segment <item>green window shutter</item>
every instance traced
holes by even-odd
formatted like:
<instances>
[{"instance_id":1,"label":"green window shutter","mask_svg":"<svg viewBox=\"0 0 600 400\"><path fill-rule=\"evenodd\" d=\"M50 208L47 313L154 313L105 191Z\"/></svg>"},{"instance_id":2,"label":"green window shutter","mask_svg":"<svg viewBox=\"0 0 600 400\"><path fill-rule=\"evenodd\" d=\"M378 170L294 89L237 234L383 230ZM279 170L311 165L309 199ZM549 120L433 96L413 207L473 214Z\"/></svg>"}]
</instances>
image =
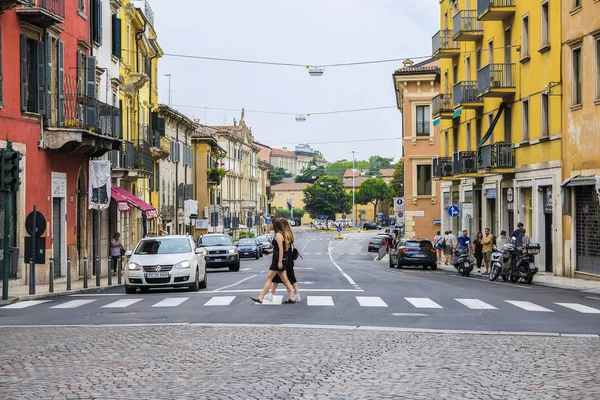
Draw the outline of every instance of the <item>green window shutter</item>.
<instances>
[{"instance_id":1,"label":"green window shutter","mask_svg":"<svg viewBox=\"0 0 600 400\"><path fill-rule=\"evenodd\" d=\"M27 52L28 48L27 43L27 39L26 35L21 34L20 37L20 51L21 85L21 111L23 112L27 111L27 106L28 100L27 96L28 92L27 87L27 76L28 72L27 59Z\"/></svg>"},{"instance_id":2,"label":"green window shutter","mask_svg":"<svg viewBox=\"0 0 600 400\"><path fill-rule=\"evenodd\" d=\"M65 112L65 104L64 71L64 43L61 39L58 42L58 52L57 56L58 64L58 80L57 84L58 94L57 114L58 120L58 126L64 126Z\"/></svg>"},{"instance_id":3,"label":"green window shutter","mask_svg":"<svg viewBox=\"0 0 600 400\"><path fill-rule=\"evenodd\" d=\"M3 106L3 86L2 77L3 79L2 72L3 74L2 67L2 35L1 26L0 29L0 106Z\"/></svg>"},{"instance_id":4,"label":"green window shutter","mask_svg":"<svg viewBox=\"0 0 600 400\"><path fill-rule=\"evenodd\" d=\"M52 91L51 82L52 60L52 40L49 34L47 32L44 36L44 45L45 67L45 80L46 106L46 116L47 122L51 127L52 105Z\"/></svg>"},{"instance_id":5,"label":"green window shutter","mask_svg":"<svg viewBox=\"0 0 600 400\"><path fill-rule=\"evenodd\" d=\"M119 18L117 14L113 14L112 17L112 55L117 56L115 57L121 58L122 52L121 44L122 26L122 22L120 18Z\"/></svg>"},{"instance_id":6,"label":"green window shutter","mask_svg":"<svg viewBox=\"0 0 600 400\"><path fill-rule=\"evenodd\" d=\"M165 119L159 117L158 120L158 131L160 136L165 136L166 132L165 123Z\"/></svg>"},{"instance_id":7,"label":"green window shutter","mask_svg":"<svg viewBox=\"0 0 600 400\"><path fill-rule=\"evenodd\" d=\"M85 88L85 96L91 99L96 99L96 58L93 56L85 56L86 81ZM95 127L97 124L97 114L96 105L92 102L89 104L85 104L84 109L85 125L89 127Z\"/></svg>"},{"instance_id":8,"label":"green window shutter","mask_svg":"<svg viewBox=\"0 0 600 400\"><path fill-rule=\"evenodd\" d=\"M46 68L44 52L45 47L43 41L36 41L36 58L37 64L36 73L36 87L37 109L37 113L44 115L46 111L46 101L45 78L45 74Z\"/></svg>"},{"instance_id":9,"label":"green window shutter","mask_svg":"<svg viewBox=\"0 0 600 400\"><path fill-rule=\"evenodd\" d=\"M160 163L157 163L155 170L155 191L158 192L160 191Z\"/></svg>"}]
</instances>

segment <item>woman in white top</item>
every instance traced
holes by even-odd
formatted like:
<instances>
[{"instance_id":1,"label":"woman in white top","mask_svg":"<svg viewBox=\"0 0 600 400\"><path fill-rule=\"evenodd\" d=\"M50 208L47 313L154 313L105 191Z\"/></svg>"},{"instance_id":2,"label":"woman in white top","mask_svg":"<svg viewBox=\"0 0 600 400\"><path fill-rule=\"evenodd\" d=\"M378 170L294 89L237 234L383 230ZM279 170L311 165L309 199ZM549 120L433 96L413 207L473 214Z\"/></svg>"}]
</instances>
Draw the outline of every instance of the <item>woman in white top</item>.
<instances>
[{"instance_id":1,"label":"woman in white top","mask_svg":"<svg viewBox=\"0 0 600 400\"><path fill-rule=\"evenodd\" d=\"M117 268L118 266L118 262L120 258L122 255L121 251L122 249L122 244L120 238L120 233L116 232L113 236L111 240L111 253L112 261L113 275L116 275Z\"/></svg>"},{"instance_id":2,"label":"woman in white top","mask_svg":"<svg viewBox=\"0 0 600 400\"><path fill-rule=\"evenodd\" d=\"M437 231L437 233L433 241L437 254L437 261L438 265L441 261L442 251L442 246L443 238L440 231Z\"/></svg>"}]
</instances>

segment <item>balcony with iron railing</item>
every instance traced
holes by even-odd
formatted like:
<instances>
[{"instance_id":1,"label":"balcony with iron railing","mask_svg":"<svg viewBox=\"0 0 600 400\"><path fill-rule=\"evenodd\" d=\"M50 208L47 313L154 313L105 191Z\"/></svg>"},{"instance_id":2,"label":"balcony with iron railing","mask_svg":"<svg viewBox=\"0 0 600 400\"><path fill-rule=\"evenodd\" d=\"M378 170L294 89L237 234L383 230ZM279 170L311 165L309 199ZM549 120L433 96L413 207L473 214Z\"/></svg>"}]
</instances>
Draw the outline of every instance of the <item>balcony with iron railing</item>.
<instances>
[{"instance_id":1,"label":"balcony with iron railing","mask_svg":"<svg viewBox=\"0 0 600 400\"><path fill-rule=\"evenodd\" d=\"M477 173L477 157L476 152L470 151L460 151L454 153L453 158L453 170L454 174L460 174Z\"/></svg>"},{"instance_id":2,"label":"balcony with iron railing","mask_svg":"<svg viewBox=\"0 0 600 400\"><path fill-rule=\"evenodd\" d=\"M515 167L514 145L511 143L496 143L494 144L481 146L479 150L478 169L511 169Z\"/></svg>"},{"instance_id":3,"label":"balcony with iron railing","mask_svg":"<svg viewBox=\"0 0 600 400\"><path fill-rule=\"evenodd\" d=\"M439 30L432 38L432 53L434 58L451 58L459 55L460 51L459 44L453 39L453 35L451 30Z\"/></svg>"},{"instance_id":4,"label":"balcony with iron railing","mask_svg":"<svg viewBox=\"0 0 600 400\"><path fill-rule=\"evenodd\" d=\"M437 179L442 179L446 177L451 177L453 174L453 159L450 157L437 157L433 159L433 177Z\"/></svg>"},{"instance_id":5,"label":"balcony with iron railing","mask_svg":"<svg viewBox=\"0 0 600 400\"><path fill-rule=\"evenodd\" d=\"M483 107L483 99L478 96L477 81L462 81L453 85L453 91L454 107L461 107L467 109L477 109Z\"/></svg>"},{"instance_id":6,"label":"balcony with iron railing","mask_svg":"<svg viewBox=\"0 0 600 400\"><path fill-rule=\"evenodd\" d=\"M493 97L504 98L514 96L516 90L514 78L515 64L490 64L483 67L477 71L477 87L478 95L482 97Z\"/></svg>"},{"instance_id":7,"label":"balcony with iron railing","mask_svg":"<svg viewBox=\"0 0 600 400\"><path fill-rule=\"evenodd\" d=\"M161 207L161 219L164 221L172 221L175 217L175 207L172 205L165 205Z\"/></svg>"},{"instance_id":8,"label":"balcony with iron railing","mask_svg":"<svg viewBox=\"0 0 600 400\"><path fill-rule=\"evenodd\" d=\"M435 118L439 117L446 118L452 118L453 110L453 102L451 94L439 94L432 98L432 117Z\"/></svg>"},{"instance_id":9,"label":"balcony with iron railing","mask_svg":"<svg viewBox=\"0 0 600 400\"><path fill-rule=\"evenodd\" d=\"M122 146L120 150L113 150L108 153L108 158L111 163L111 167L116 170L125 169L130 170L134 168L134 158L135 148L133 143L128 141L123 141Z\"/></svg>"},{"instance_id":10,"label":"balcony with iron railing","mask_svg":"<svg viewBox=\"0 0 600 400\"><path fill-rule=\"evenodd\" d=\"M477 19L477 10L463 10L456 13L453 18L453 39L456 41L475 41L481 39L483 36L482 22Z\"/></svg>"},{"instance_id":11,"label":"balcony with iron railing","mask_svg":"<svg viewBox=\"0 0 600 400\"><path fill-rule=\"evenodd\" d=\"M143 124L138 124L138 135L137 140L135 144L134 161L134 168L139 170L148 172L152 174L153 168L153 160L150 141L149 130L147 125Z\"/></svg>"},{"instance_id":12,"label":"balcony with iron railing","mask_svg":"<svg viewBox=\"0 0 600 400\"><path fill-rule=\"evenodd\" d=\"M477 16L480 21L503 21L508 18L515 15L516 9L515 0L477 0Z\"/></svg>"},{"instance_id":13,"label":"balcony with iron railing","mask_svg":"<svg viewBox=\"0 0 600 400\"><path fill-rule=\"evenodd\" d=\"M48 28L56 24L62 24L65 20L65 0L27 0L19 2L23 4L15 10L20 19L23 21L42 28Z\"/></svg>"}]
</instances>

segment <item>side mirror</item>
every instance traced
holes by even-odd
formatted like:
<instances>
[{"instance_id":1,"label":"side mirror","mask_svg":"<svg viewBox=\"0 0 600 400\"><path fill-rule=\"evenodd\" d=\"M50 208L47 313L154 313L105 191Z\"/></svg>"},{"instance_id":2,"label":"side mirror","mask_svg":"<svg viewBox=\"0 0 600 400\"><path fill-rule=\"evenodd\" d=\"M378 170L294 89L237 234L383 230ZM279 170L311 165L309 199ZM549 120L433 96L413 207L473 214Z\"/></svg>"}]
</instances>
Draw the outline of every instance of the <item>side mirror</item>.
<instances>
[{"instance_id":1,"label":"side mirror","mask_svg":"<svg viewBox=\"0 0 600 400\"><path fill-rule=\"evenodd\" d=\"M126 257L130 257L133 253L131 250L127 250L129 251L126 251L125 255Z\"/></svg>"},{"instance_id":2,"label":"side mirror","mask_svg":"<svg viewBox=\"0 0 600 400\"><path fill-rule=\"evenodd\" d=\"M237 241L233 243L234 246L238 246L239 244L239 242Z\"/></svg>"},{"instance_id":3,"label":"side mirror","mask_svg":"<svg viewBox=\"0 0 600 400\"><path fill-rule=\"evenodd\" d=\"M206 249L202 247L199 247L195 249L195 254L202 255L206 256L207 254L207 253Z\"/></svg>"}]
</instances>

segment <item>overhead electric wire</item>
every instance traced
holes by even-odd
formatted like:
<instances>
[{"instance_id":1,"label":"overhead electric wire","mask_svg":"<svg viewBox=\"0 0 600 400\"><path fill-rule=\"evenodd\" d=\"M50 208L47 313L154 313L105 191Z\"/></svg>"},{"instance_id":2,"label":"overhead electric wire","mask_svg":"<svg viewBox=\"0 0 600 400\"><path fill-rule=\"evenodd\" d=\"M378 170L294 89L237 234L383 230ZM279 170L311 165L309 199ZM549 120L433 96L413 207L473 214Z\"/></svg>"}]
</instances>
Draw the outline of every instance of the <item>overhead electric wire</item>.
<instances>
[{"instance_id":1,"label":"overhead electric wire","mask_svg":"<svg viewBox=\"0 0 600 400\"><path fill-rule=\"evenodd\" d=\"M352 143L368 142L379 141L385 141L398 140L403 139L400 137L392 137L388 138L365 139L347 140L336 141L316 142L307 142L304 144L313 145L333 144ZM295 144L295 142L282 142L276 141L262 140L259 142L263 143L286 144Z\"/></svg>"},{"instance_id":2,"label":"overhead electric wire","mask_svg":"<svg viewBox=\"0 0 600 400\"><path fill-rule=\"evenodd\" d=\"M330 115L334 114L347 113L369 111L397 108L397 106L380 106L374 107L352 109L338 110L320 112L298 113L272 111L260 110L244 109L245 112L254 113L272 114L279 115L304 115L308 116L319 115ZM191 108L212 110L227 111L241 111L241 108L227 108L209 107L186 105L173 105L173 107Z\"/></svg>"}]
</instances>

